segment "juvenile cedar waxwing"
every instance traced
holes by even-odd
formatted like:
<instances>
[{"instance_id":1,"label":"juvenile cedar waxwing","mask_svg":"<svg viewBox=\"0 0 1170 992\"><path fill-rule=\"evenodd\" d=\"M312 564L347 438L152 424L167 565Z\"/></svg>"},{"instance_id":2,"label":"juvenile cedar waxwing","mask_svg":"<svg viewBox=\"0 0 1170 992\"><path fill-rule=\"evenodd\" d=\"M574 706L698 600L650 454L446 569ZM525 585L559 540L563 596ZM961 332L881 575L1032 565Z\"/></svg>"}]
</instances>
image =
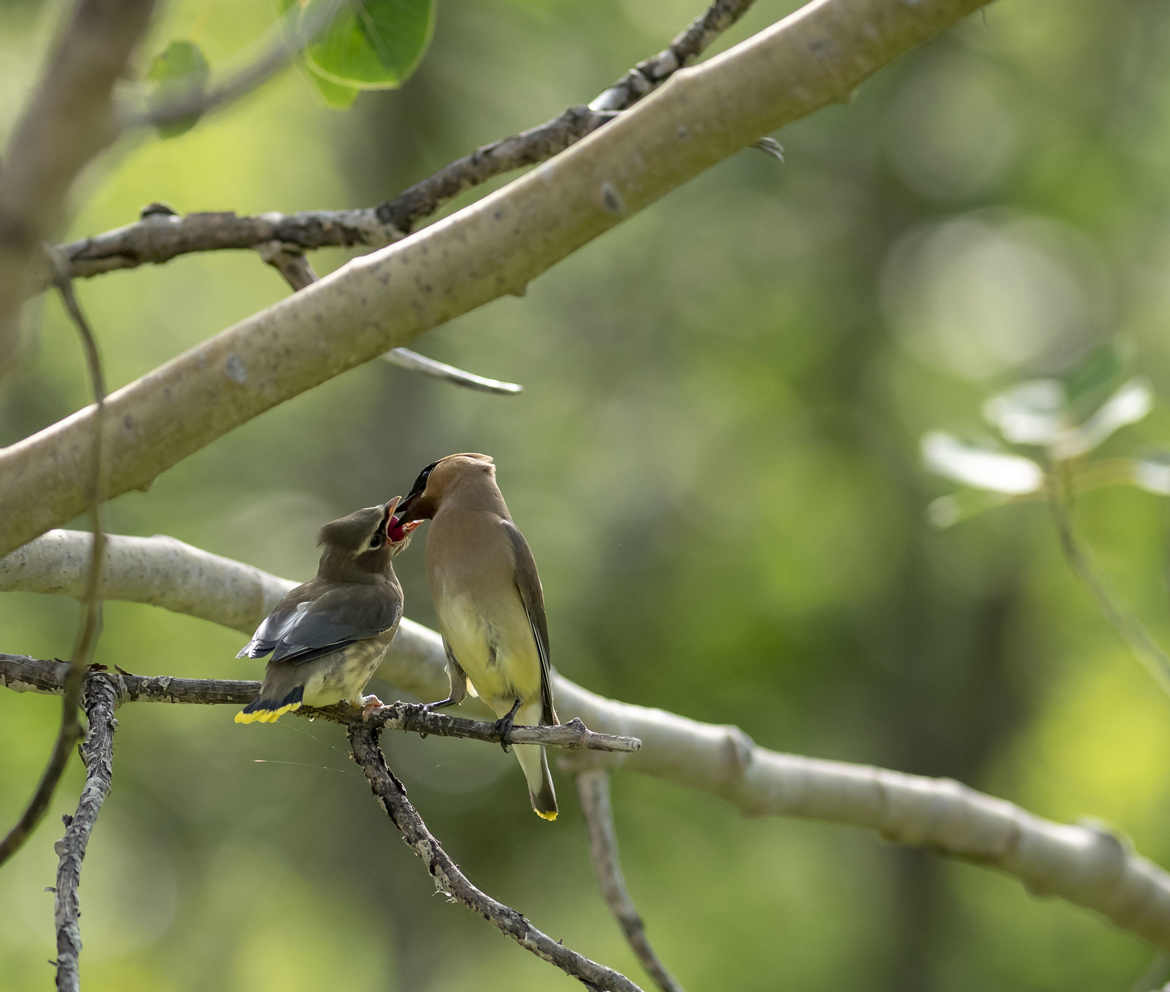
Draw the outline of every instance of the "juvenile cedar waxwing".
<instances>
[{"instance_id":1,"label":"juvenile cedar waxwing","mask_svg":"<svg viewBox=\"0 0 1170 992\"><path fill-rule=\"evenodd\" d=\"M261 623L249 643L236 656L258 658L271 654L258 697L235 716L235 723L274 722L282 715L303 705L326 706L345 699L368 710L381 705L376 696L361 695L397 631L403 608L403 594L391 560L409 544L410 534L419 523L401 525L392 514L398 502L396 498L383 505L364 508L322 526L317 541L323 548L316 578L291 590Z\"/></svg>"},{"instance_id":2,"label":"juvenile cedar waxwing","mask_svg":"<svg viewBox=\"0 0 1170 992\"><path fill-rule=\"evenodd\" d=\"M457 704L466 697L469 679L473 690L497 714L502 731L517 721L526 725L554 725L559 722L553 704L546 620L542 589L531 549L513 522L496 481L492 457L480 454L452 454L425 468L395 511L395 518L403 527L428 518L432 520L427 539L427 572L446 652L451 686L449 698L429 705L436 707ZM554 820L558 814L555 792L543 746L516 744L514 750L527 782L532 808L543 819Z\"/></svg>"}]
</instances>

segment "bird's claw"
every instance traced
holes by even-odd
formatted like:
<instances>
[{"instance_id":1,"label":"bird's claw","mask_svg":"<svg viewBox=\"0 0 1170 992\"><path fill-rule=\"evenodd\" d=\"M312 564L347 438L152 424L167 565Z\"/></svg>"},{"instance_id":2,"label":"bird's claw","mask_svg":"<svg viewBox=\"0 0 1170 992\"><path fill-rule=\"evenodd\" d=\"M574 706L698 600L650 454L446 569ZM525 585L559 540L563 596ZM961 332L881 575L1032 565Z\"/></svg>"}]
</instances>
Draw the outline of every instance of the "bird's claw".
<instances>
[{"instance_id":1,"label":"bird's claw","mask_svg":"<svg viewBox=\"0 0 1170 992\"><path fill-rule=\"evenodd\" d=\"M375 695L361 697L361 701L362 718L364 722L368 722L376 711L384 708L385 704Z\"/></svg>"}]
</instances>

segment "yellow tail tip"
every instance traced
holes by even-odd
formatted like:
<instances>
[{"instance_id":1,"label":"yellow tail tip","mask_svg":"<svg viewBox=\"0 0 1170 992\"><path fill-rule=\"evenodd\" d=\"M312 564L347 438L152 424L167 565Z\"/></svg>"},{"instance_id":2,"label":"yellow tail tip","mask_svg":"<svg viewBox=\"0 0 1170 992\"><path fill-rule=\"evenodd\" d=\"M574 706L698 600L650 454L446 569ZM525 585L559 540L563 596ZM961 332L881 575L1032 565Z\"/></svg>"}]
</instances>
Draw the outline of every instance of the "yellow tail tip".
<instances>
[{"instance_id":1,"label":"yellow tail tip","mask_svg":"<svg viewBox=\"0 0 1170 992\"><path fill-rule=\"evenodd\" d=\"M547 812L543 812L539 810L533 810L537 815L544 820L551 822L556 820L558 815L558 811Z\"/></svg>"},{"instance_id":2,"label":"yellow tail tip","mask_svg":"<svg viewBox=\"0 0 1170 992\"><path fill-rule=\"evenodd\" d=\"M234 717L234 722L238 724L250 724L255 722L274 723L285 713L297 710L302 706L302 702L298 701L280 707L274 710L260 710L249 712L239 711Z\"/></svg>"}]
</instances>

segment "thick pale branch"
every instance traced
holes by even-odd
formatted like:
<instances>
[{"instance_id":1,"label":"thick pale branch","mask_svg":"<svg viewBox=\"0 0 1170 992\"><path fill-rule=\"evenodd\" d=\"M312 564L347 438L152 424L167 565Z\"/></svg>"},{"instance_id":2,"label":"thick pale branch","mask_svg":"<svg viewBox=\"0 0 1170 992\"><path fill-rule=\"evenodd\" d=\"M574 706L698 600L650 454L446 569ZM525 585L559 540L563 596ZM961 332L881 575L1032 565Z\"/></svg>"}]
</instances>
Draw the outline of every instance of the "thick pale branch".
<instances>
[{"instance_id":1,"label":"thick pale branch","mask_svg":"<svg viewBox=\"0 0 1170 992\"><path fill-rule=\"evenodd\" d=\"M585 768L577 774L578 792L589 832L591 857L603 897L617 920L628 942L645 969L662 992L683 992L682 988L667 970L653 949L646 935L644 922L629 893L621 869L611 803L608 771L600 768Z\"/></svg>"},{"instance_id":2,"label":"thick pale branch","mask_svg":"<svg viewBox=\"0 0 1170 992\"><path fill-rule=\"evenodd\" d=\"M41 246L64 217L67 194L80 171L117 136L112 109L112 91L146 28L154 5L152 0L75 0L50 51L41 76L11 134L0 168L0 368L4 367L15 340L16 315L36 271L41 267Z\"/></svg>"},{"instance_id":3,"label":"thick pale branch","mask_svg":"<svg viewBox=\"0 0 1170 992\"><path fill-rule=\"evenodd\" d=\"M435 360L406 348L396 348L382 355L383 359L401 368L426 375L463 387L485 392L501 394L513 394L521 392L522 388L519 384L501 381L481 376ZM306 287L317 280L315 272L303 253L276 242L268 242L257 249L265 262L279 272L294 292Z\"/></svg>"},{"instance_id":4,"label":"thick pale branch","mask_svg":"<svg viewBox=\"0 0 1170 992\"><path fill-rule=\"evenodd\" d=\"M637 753L613 758L627 768L723 797L749 815L795 816L872 828L894 842L925 847L1015 875L1033 892L1058 896L1098 912L1161 947L1170 949L1170 877L1110 834L1094 827L1062 825L1036 817L1016 806L946 780L935 780L881 769L778 753L758 746L738 728L703 723L661 710L629 704L599 696L554 673L556 704L562 718L578 717L596 731L637 738L643 743ZM292 583L165 538L141 539L111 537L103 594L159 604L248 632ZM81 587L80 568L67 566L85 544L85 536L56 531L0 562L0 589L26 588L77 595ZM399 688L425 700L445 696L449 688L441 639L432 631L404 620L380 674ZM13 688L38 688L18 666L8 684ZM133 572L137 565L159 579L155 588ZM186 575L200 595L180 588ZM193 551L189 565L175 558ZM254 611L245 617L240 599Z\"/></svg>"},{"instance_id":5,"label":"thick pale branch","mask_svg":"<svg viewBox=\"0 0 1170 992\"><path fill-rule=\"evenodd\" d=\"M579 980L590 989L617 992L641 992L638 986L623 975L578 953L534 927L523 915L478 889L450 857L427 827L407 797L405 788L388 768L378 742L376 729L355 725L348 730L353 759L363 771L375 796L410 847L422 859L438 890L494 924L501 932L515 940L520 946Z\"/></svg>"},{"instance_id":6,"label":"thick pale branch","mask_svg":"<svg viewBox=\"0 0 1170 992\"><path fill-rule=\"evenodd\" d=\"M57 939L56 983L59 992L76 992L80 987L78 960L82 946L79 923L80 910L78 896L81 869L90 835L112 783L113 765L113 738L117 723L114 714L116 698L112 684L106 679L88 679L83 701L90 728L80 750L86 769L86 779L76 813L71 817L65 817L66 835L54 846L59 859L55 891L54 910Z\"/></svg>"},{"instance_id":7,"label":"thick pale branch","mask_svg":"<svg viewBox=\"0 0 1170 992\"><path fill-rule=\"evenodd\" d=\"M353 261L309 287L230 328L111 395L106 441L111 460L107 497L148 485L159 473L263 411L501 295L522 292L529 281L578 248L694 176L776 128L846 96L860 82L890 60L941 30L986 0L922 0L914 5L877 0L820 0L703 65L679 71L668 82L604 128L513 183L403 241ZM83 410L0 452L0 554L75 516L85 504L76 480L88 476L92 409Z\"/></svg>"}]
</instances>

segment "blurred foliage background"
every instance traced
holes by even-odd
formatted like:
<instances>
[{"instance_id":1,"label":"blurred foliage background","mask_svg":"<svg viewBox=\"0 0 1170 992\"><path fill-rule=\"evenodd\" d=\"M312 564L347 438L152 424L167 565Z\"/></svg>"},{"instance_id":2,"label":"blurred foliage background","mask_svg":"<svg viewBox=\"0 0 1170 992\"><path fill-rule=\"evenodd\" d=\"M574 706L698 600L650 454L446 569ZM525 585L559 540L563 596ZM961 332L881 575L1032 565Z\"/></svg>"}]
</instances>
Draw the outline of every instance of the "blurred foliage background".
<instances>
[{"instance_id":1,"label":"blurred foliage background","mask_svg":"<svg viewBox=\"0 0 1170 992\"><path fill-rule=\"evenodd\" d=\"M1170 8L1154 0L1003 0L875 76L854 97L780 133L786 164L746 149L536 280L524 299L503 299L420 338L420 351L527 387L515 398L464 392L374 361L249 423L107 510L112 532L170 535L299 580L315 571L314 529L326 519L403 491L423 464L458 449L493 453L503 490L542 567L556 666L597 692L743 728L765 747L956 778L1060 821L1093 816L1124 832L1146 856L1170 866L1169 707L1063 562L1043 503L1001 509L940 533L926 523L927 502L950 487L922 470L917 443L925 430L979 431L981 399L1007 383L1064 370L1101 343L1113 343L1164 392L1170 376L1166 315L1170 300ZM567 989L576 985L442 898L371 798L337 728L287 718L274 727L235 727L229 710L139 705L121 710L114 789L92 840L82 882L83 980L93 989L413 989ZM1153 959L1150 947L1067 904L1037 900L1012 880L832 825L743 817L719 800L633 774L617 775L614 796L626 876L663 959L691 989L1129 989ZM174 140L127 143L88 173L71 238L125 224L153 199L182 210L287 211L375 204L466 151L586 101L701 12L696 0L484 1L442 5L430 53L401 91L362 95L349 113L327 110L298 70ZM531 816L514 762L493 747L388 736L389 756L427 820L473 880L579 950L645 980L596 892L572 779L558 775L563 817L552 827ZM216 254L89 280L78 291L100 336L111 386L120 385L287 293L277 276L249 254ZM1166 502L1150 493L1111 488L1084 496L1075 513L1106 582L1168 644ZM0 967L6 989L44 988L51 980L53 841L80 788L79 762L56 795L51 816L0 879ZM148 607L109 603L98 660L145 674L258 678L259 668L234 659L241 635ZM80 350L55 298L32 306L24 367L0 389L0 443L10 443L88 402ZM58 699L0 692L0 822L12 821L40 774L58 721ZM190 37L217 68L248 51L272 23L269 6L208 0L168 4L143 57ZM63 5L7 1L0 36L0 131L10 129ZM69 653L77 604L53 598L11 593L0 598L2 650L47 657ZM419 544L399 562L410 616L433 624ZM1164 406L1106 446L1155 445L1170 438L1170 413ZM760 2L723 42L740 40L796 6ZM330 251L312 257L320 272L346 260Z\"/></svg>"}]
</instances>

